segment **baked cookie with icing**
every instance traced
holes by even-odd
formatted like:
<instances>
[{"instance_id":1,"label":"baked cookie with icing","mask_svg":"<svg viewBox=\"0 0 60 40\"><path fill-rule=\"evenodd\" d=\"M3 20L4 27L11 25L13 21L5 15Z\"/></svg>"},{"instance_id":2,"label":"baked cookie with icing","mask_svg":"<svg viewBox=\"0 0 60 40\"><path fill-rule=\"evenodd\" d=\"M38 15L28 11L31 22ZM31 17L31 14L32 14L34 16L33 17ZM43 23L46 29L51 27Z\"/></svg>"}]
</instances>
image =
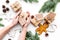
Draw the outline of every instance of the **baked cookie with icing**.
<instances>
[{"instance_id":1,"label":"baked cookie with icing","mask_svg":"<svg viewBox=\"0 0 60 40\"><path fill-rule=\"evenodd\" d=\"M23 26L27 23L29 16L30 18L30 13L28 12L21 12L21 14L19 16L19 22L21 26Z\"/></svg>"},{"instance_id":2,"label":"baked cookie with icing","mask_svg":"<svg viewBox=\"0 0 60 40\"><path fill-rule=\"evenodd\" d=\"M38 26L38 25L41 21L43 19L43 15L41 14L35 14L37 15L32 15L31 18L31 22L34 26Z\"/></svg>"},{"instance_id":3,"label":"baked cookie with icing","mask_svg":"<svg viewBox=\"0 0 60 40\"><path fill-rule=\"evenodd\" d=\"M11 8L16 12L20 11L22 7L21 8L21 4L17 1L11 5Z\"/></svg>"},{"instance_id":4,"label":"baked cookie with icing","mask_svg":"<svg viewBox=\"0 0 60 40\"><path fill-rule=\"evenodd\" d=\"M45 20L49 22L47 23L51 23L54 19L56 15L54 12L50 12L46 17L45 15Z\"/></svg>"},{"instance_id":5,"label":"baked cookie with icing","mask_svg":"<svg viewBox=\"0 0 60 40\"><path fill-rule=\"evenodd\" d=\"M40 22L38 29L37 27L36 31L40 36L43 32L47 32L47 30L46 30L49 26L50 23L53 22L54 19L56 14L52 12L49 13L49 14L45 16L43 21L41 21L41 24ZM43 22L43 23L42 24L42 22Z\"/></svg>"}]
</instances>

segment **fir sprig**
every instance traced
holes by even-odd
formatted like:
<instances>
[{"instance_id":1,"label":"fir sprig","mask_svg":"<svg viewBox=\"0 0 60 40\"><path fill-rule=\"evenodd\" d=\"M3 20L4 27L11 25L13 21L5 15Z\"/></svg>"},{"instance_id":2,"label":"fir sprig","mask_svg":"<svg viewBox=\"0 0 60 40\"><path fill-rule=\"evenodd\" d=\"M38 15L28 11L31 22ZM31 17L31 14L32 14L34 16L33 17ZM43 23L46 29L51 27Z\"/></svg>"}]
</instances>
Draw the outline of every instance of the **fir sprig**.
<instances>
[{"instance_id":1,"label":"fir sprig","mask_svg":"<svg viewBox=\"0 0 60 40\"><path fill-rule=\"evenodd\" d=\"M38 0L23 0L26 2L31 2L29 3L36 2L37 4Z\"/></svg>"},{"instance_id":2,"label":"fir sprig","mask_svg":"<svg viewBox=\"0 0 60 40\"><path fill-rule=\"evenodd\" d=\"M31 32L32 31L30 31L26 33L26 39L24 40L40 40L40 38L39 38L37 33L36 32L34 36Z\"/></svg>"},{"instance_id":3,"label":"fir sprig","mask_svg":"<svg viewBox=\"0 0 60 40\"><path fill-rule=\"evenodd\" d=\"M2 21L2 18L0 18L0 21Z\"/></svg>"},{"instance_id":4,"label":"fir sprig","mask_svg":"<svg viewBox=\"0 0 60 40\"><path fill-rule=\"evenodd\" d=\"M0 27L3 26L4 26L4 25L0 23Z\"/></svg>"},{"instance_id":5,"label":"fir sprig","mask_svg":"<svg viewBox=\"0 0 60 40\"><path fill-rule=\"evenodd\" d=\"M0 24L0 28L2 26L4 26L1 22ZM4 19L0 18L0 22L3 20Z\"/></svg>"},{"instance_id":6,"label":"fir sprig","mask_svg":"<svg viewBox=\"0 0 60 40\"><path fill-rule=\"evenodd\" d=\"M54 13L57 3L60 2L60 0L48 0L48 2L47 0L39 11L39 13L42 12L48 12L53 11Z\"/></svg>"}]
</instances>

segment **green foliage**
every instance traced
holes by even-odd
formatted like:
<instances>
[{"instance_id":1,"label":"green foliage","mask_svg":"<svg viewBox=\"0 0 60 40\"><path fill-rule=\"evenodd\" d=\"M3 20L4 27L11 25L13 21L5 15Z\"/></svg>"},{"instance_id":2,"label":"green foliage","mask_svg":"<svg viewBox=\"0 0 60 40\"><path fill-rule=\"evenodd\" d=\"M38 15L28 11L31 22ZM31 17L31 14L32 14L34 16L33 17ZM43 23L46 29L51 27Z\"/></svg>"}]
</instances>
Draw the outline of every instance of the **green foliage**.
<instances>
[{"instance_id":1,"label":"green foliage","mask_svg":"<svg viewBox=\"0 0 60 40\"><path fill-rule=\"evenodd\" d=\"M27 2L27 0L23 0L26 2Z\"/></svg>"},{"instance_id":2,"label":"green foliage","mask_svg":"<svg viewBox=\"0 0 60 40\"><path fill-rule=\"evenodd\" d=\"M37 4L38 0L23 0L26 2L31 2L29 3L36 2Z\"/></svg>"},{"instance_id":3,"label":"green foliage","mask_svg":"<svg viewBox=\"0 0 60 40\"><path fill-rule=\"evenodd\" d=\"M60 0L52 0L56 3L60 2Z\"/></svg>"},{"instance_id":4,"label":"green foliage","mask_svg":"<svg viewBox=\"0 0 60 40\"><path fill-rule=\"evenodd\" d=\"M39 12L39 13L42 12L48 12L52 10L53 11L55 11L56 3L50 0L48 0L48 1L44 3L44 4Z\"/></svg>"},{"instance_id":5,"label":"green foliage","mask_svg":"<svg viewBox=\"0 0 60 40\"><path fill-rule=\"evenodd\" d=\"M0 23L0 27L3 26L4 26L4 25ZM0 18L0 22L1 21L4 19Z\"/></svg>"},{"instance_id":6,"label":"green foliage","mask_svg":"<svg viewBox=\"0 0 60 40\"><path fill-rule=\"evenodd\" d=\"M0 21L2 21L2 18L0 18Z\"/></svg>"},{"instance_id":7,"label":"green foliage","mask_svg":"<svg viewBox=\"0 0 60 40\"><path fill-rule=\"evenodd\" d=\"M39 38L37 33L36 32L34 36L31 32L32 31L30 31L26 33L26 39L24 40L40 40L40 38Z\"/></svg>"},{"instance_id":8,"label":"green foliage","mask_svg":"<svg viewBox=\"0 0 60 40\"><path fill-rule=\"evenodd\" d=\"M48 2L47 0L39 11L39 13L42 12L48 12L53 11L54 13L57 3L60 2L60 0L48 0Z\"/></svg>"},{"instance_id":9,"label":"green foliage","mask_svg":"<svg viewBox=\"0 0 60 40\"><path fill-rule=\"evenodd\" d=\"M4 26L4 25L0 23L0 27L3 26Z\"/></svg>"}]
</instances>

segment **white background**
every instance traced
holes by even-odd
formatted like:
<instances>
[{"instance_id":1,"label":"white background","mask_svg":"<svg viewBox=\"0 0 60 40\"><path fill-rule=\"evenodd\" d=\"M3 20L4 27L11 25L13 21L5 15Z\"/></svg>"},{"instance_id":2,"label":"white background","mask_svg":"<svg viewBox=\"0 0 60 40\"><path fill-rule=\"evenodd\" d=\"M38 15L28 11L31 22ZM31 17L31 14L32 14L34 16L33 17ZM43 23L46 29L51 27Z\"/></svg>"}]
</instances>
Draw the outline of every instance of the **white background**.
<instances>
[{"instance_id":1,"label":"white background","mask_svg":"<svg viewBox=\"0 0 60 40\"><path fill-rule=\"evenodd\" d=\"M11 23L11 19L10 21L9 19L14 17L16 14L11 8L10 5L12 5L15 1L19 1L22 6L22 10L25 12L28 11L32 14L30 15L34 15L37 14L40 9L44 3L44 2L48 0L39 0L39 3L27 3L21 0L10 0L10 3L8 4L7 5L5 1L7 0L0 0L0 17L4 18L3 19L3 21L0 23L3 23L5 26L6 27L8 25ZM44 32L41 36L40 34L40 39L43 40L60 40L60 3L58 3L56 7L55 14L56 12L56 16L54 22L51 24L56 24L57 26L57 27L56 31L52 33L48 32L49 34L49 36L47 37L45 37L45 33ZM10 38L13 40L17 40L19 35L19 29L21 29L21 26L19 24L17 25L12 29L11 30L11 35L15 34L14 33L14 30L18 29L16 32L15 37L14 38L10 37L9 37L8 33L3 39L4 40L8 40ZM10 11L4 14L2 11L2 5L6 5L6 8L7 6L10 10ZM33 35L35 32L35 28L31 23L28 27L28 32L29 30L32 31ZM1 27L0 26L0 30L3 28L5 27L3 27ZM9 20L5 20L6 18ZM46 14L47 13L43 14L46 15Z\"/></svg>"}]
</instances>

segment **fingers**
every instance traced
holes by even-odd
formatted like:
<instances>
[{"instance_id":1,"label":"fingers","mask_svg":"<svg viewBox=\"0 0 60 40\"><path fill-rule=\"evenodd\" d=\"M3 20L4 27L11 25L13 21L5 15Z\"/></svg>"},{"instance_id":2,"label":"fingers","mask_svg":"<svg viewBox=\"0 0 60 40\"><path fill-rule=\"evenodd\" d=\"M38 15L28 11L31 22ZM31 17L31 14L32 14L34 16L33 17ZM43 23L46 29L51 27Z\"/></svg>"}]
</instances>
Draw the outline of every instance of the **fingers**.
<instances>
[{"instance_id":1,"label":"fingers","mask_svg":"<svg viewBox=\"0 0 60 40\"><path fill-rule=\"evenodd\" d=\"M21 14L22 10L21 10L17 13L19 13L18 16Z\"/></svg>"},{"instance_id":2,"label":"fingers","mask_svg":"<svg viewBox=\"0 0 60 40\"><path fill-rule=\"evenodd\" d=\"M30 15L30 13L28 12L27 11L28 15L26 24L28 25L30 22L30 18L31 20Z\"/></svg>"},{"instance_id":3,"label":"fingers","mask_svg":"<svg viewBox=\"0 0 60 40\"><path fill-rule=\"evenodd\" d=\"M30 16L29 16L25 25L23 26L26 27L29 25L30 21Z\"/></svg>"},{"instance_id":4,"label":"fingers","mask_svg":"<svg viewBox=\"0 0 60 40\"><path fill-rule=\"evenodd\" d=\"M29 16L27 18L27 23L29 23L31 18L30 17L30 13L28 13Z\"/></svg>"},{"instance_id":5,"label":"fingers","mask_svg":"<svg viewBox=\"0 0 60 40\"><path fill-rule=\"evenodd\" d=\"M22 10L21 10L16 14L15 18L21 14Z\"/></svg>"},{"instance_id":6,"label":"fingers","mask_svg":"<svg viewBox=\"0 0 60 40\"><path fill-rule=\"evenodd\" d=\"M17 13L15 17L16 18L20 13Z\"/></svg>"},{"instance_id":7,"label":"fingers","mask_svg":"<svg viewBox=\"0 0 60 40\"><path fill-rule=\"evenodd\" d=\"M27 18L26 22L23 26L23 27L27 27L29 25L31 17L30 18L30 14L31 13L27 12L28 16L25 18Z\"/></svg>"},{"instance_id":8,"label":"fingers","mask_svg":"<svg viewBox=\"0 0 60 40\"><path fill-rule=\"evenodd\" d=\"M18 19L20 17L18 15L21 13L17 13L13 19Z\"/></svg>"},{"instance_id":9,"label":"fingers","mask_svg":"<svg viewBox=\"0 0 60 40\"><path fill-rule=\"evenodd\" d=\"M30 15L27 19L27 23L29 23L31 18L30 19Z\"/></svg>"},{"instance_id":10,"label":"fingers","mask_svg":"<svg viewBox=\"0 0 60 40\"><path fill-rule=\"evenodd\" d=\"M18 21L19 17L19 16L17 16L16 18Z\"/></svg>"},{"instance_id":11,"label":"fingers","mask_svg":"<svg viewBox=\"0 0 60 40\"><path fill-rule=\"evenodd\" d=\"M28 18L30 16L30 12L27 11L26 13L28 14Z\"/></svg>"}]
</instances>

